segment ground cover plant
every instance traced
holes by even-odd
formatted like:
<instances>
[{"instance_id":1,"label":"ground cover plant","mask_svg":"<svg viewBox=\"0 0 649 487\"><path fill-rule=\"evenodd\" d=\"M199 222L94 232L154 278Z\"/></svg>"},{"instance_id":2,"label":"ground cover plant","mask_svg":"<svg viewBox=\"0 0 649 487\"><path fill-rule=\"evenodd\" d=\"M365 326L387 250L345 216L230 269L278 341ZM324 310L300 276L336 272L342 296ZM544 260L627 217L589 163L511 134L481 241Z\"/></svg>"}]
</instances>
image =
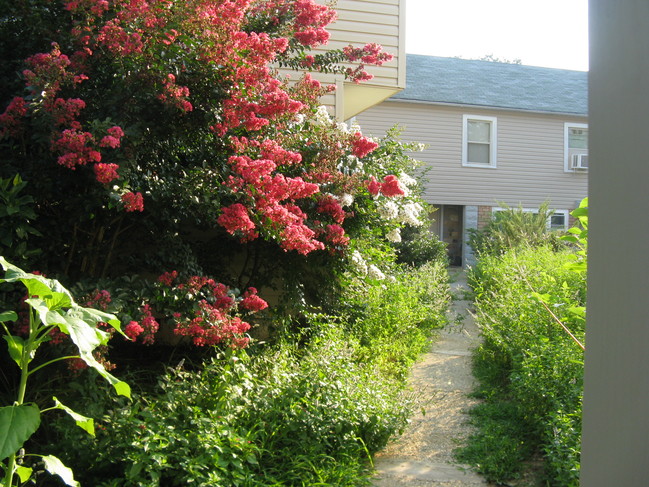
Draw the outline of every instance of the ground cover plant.
<instances>
[{"instance_id":1,"label":"ground cover plant","mask_svg":"<svg viewBox=\"0 0 649 487\"><path fill-rule=\"evenodd\" d=\"M444 325L443 312L449 299L444 262L418 269L401 270L395 278L373 283L364 280L365 292L375 295L362 309L340 316L316 314L305 316L310 325L286 335L272 346L230 351L201 363L185 362L167 370L152 389L136 394L131 404L99 392L87 376L70 385L70 401L84 413L100 418L97 439L92 441L65 427L65 417L50 432L56 447L71 452L66 461L75 467L83 484L103 486L214 485L268 486L272 485L370 485L372 455L405 427L414 405L413 393L405 388L406 369L429 342L433 329ZM386 311L393 316L384 330L369 342Z\"/></svg>"},{"instance_id":2,"label":"ground cover plant","mask_svg":"<svg viewBox=\"0 0 649 487\"><path fill-rule=\"evenodd\" d=\"M473 464L493 482L506 482L519 476L524 462L540 452L543 456L547 484L555 486L576 486L579 482L579 460L581 429L581 405L583 390L583 348L585 327L587 208L587 201L573 214L581 220L581 227L572 229L566 240L573 246L559 251L547 246L518 246L497 255L483 254L471 276L476 299L477 318L485 341L474 353L474 372L480 383L475 393L486 400L471 413L478 430L467 447L458 450L457 459Z\"/></svg>"}]
</instances>

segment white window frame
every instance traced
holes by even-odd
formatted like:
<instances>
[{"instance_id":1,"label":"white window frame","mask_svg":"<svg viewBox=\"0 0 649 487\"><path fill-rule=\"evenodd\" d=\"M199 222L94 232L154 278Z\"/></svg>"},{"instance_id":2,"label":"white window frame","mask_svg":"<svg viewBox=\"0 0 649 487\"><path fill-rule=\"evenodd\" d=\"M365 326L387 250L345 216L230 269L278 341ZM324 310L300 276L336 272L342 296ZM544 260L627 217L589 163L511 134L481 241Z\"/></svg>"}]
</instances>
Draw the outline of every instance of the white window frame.
<instances>
[{"instance_id":1,"label":"white window frame","mask_svg":"<svg viewBox=\"0 0 649 487\"><path fill-rule=\"evenodd\" d=\"M462 148L462 165L467 167L488 168L497 168L497 118L479 115L464 114L463 119ZM488 164L468 161L468 121L485 121L491 123L490 138L489 146L490 145L489 157L490 163Z\"/></svg>"},{"instance_id":2,"label":"white window frame","mask_svg":"<svg viewBox=\"0 0 649 487\"><path fill-rule=\"evenodd\" d=\"M564 216L564 226L562 229L556 228L553 230L560 231L566 231L569 229L570 221L569 223L570 210L558 209L550 209L554 213L547 220L547 229L552 230L551 224L551 220L552 216L560 214ZM492 216L501 211L505 211L509 209L518 209L518 207L512 207L508 208L502 207L492 207ZM539 209L537 208L522 208L522 212L538 213Z\"/></svg>"},{"instance_id":3,"label":"white window frame","mask_svg":"<svg viewBox=\"0 0 649 487\"><path fill-rule=\"evenodd\" d=\"M585 174L589 171L586 169L580 169L578 170L571 168L570 154L569 143L569 130L572 128L588 129L588 124L571 122L565 122L564 125L564 172L569 173L583 173ZM585 153L588 154L588 148Z\"/></svg>"}]
</instances>

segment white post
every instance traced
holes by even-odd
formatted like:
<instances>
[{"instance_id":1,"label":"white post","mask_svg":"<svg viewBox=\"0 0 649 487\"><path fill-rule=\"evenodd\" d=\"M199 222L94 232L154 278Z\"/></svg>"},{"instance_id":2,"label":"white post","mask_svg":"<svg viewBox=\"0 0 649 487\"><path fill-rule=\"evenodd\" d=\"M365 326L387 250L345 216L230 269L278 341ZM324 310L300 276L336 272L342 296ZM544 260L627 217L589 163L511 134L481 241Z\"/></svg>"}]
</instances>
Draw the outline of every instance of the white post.
<instances>
[{"instance_id":1,"label":"white post","mask_svg":"<svg viewBox=\"0 0 649 487\"><path fill-rule=\"evenodd\" d=\"M588 296L581 485L587 487L644 487L649 485L649 0L590 0L590 43L589 110L590 172L589 177L590 207Z\"/></svg>"}]
</instances>

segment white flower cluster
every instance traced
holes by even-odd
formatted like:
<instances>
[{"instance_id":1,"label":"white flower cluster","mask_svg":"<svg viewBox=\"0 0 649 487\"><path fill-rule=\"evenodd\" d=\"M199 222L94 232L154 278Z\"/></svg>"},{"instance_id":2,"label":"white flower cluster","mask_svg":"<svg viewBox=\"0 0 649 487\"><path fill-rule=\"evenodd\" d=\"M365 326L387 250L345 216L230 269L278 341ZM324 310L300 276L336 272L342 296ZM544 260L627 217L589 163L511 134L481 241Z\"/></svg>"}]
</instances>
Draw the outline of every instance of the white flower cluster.
<instances>
[{"instance_id":1,"label":"white flower cluster","mask_svg":"<svg viewBox=\"0 0 649 487\"><path fill-rule=\"evenodd\" d=\"M344 193L336 198L342 207L348 207L352 205L354 201L354 197L352 195L347 193Z\"/></svg>"},{"instance_id":2,"label":"white flower cluster","mask_svg":"<svg viewBox=\"0 0 649 487\"><path fill-rule=\"evenodd\" d=\"M326 107L321 104L317 109L315 116L315 122L320 125L326 126L331 124L331 120L330 116Z\"/></svg>"},{"instance_id":3,"label":"white flower cluster","mask_svg":"<svg viewBox=\"0 0 649 487\"><path fill-rule=\"evenodd\" d=\"M368 266L368 277L375 280L381 280L385 279L385 275L379 268L372 264Z\"/></svg>"},{"instance_id":4,"label":"white flower cluster","mask_svg":"<svg viewBox=\"0 0 649 487\"><path fill-rule=\"evenodd\" d=\"M358 251L354 251L351 255L351 262L354 269L358 274L362 276L366 276L374 280L382 280L386 278L385 274L374 264L368 264L363 257Z\"/></svg>"},{"instance_id":5,"label":"white flower cluster","mask_svg":"<svg viewBox=\"0 0 649 487\"><path fill-rule=\"evenodd\" d=\"M349 129L351 133L361 132L361 128L360 125L355 118L352 121Z\"/></svg>"},{"instance_id":6,"label":"white flower cluster","mask_svg":"<svg viewBox=\"0 0 649 487\"><path fill-rule=\"evenodd\" d=\"M294 124L296 125L300 125L305 122L305 117L304 115L300 113L301 114L296 114L294 121Z\"/></svg>"},{"instance_id":7,"label":"white flower cluster","mask_svg":"<svg viewBox=\"0 0 649 487\"><path fill-rule=\"evenodd\" d=\"M402 239L401 240L400 228L395 228L386 234L386 239L391 242L395 243L399 243Z\"/></svg>"},{"instance_id":8,"label":"white flower cluster","mask_svg":"<svg viewBox=\"0 0 649 487\"><path fill-rule=\"evenodd\" d=\"M423 221L421 221L419 217L421 212L424 208L418 203L415 202L402 205L399 211L399 216L398 218L400 222L414 226L419 226L423 225Z\"/></svg>"},{"instance_id":9,"label":"white flower cluster","mask_svg":"<svg viewBox=\"0 0 649 487\"><path fill-rule=\"evenodd\" d=\"M346 134L349 134L350 132L348 125L344 122L340 122L336 124L336 127L338 131Z\"/></svg>"},{"instance_id":10,"label":"white flower cluster","mask_svg":"<svg viewBox=\"0 0 649 487\"><path fill-rule=\"evenodd\" d=\"M399 182L402 187L408 187L416 186L418 182L417 181L417 180L413 178L404 172L401 172L398 177Z\"/></svg>"},{"instance_id":11,"label":"white flower cluster","mask_svg":"<svg viewBox=\"0 0 649 487\"><path fill-rule=\"evenodd\" d=\"M378 207L378 211L380 216L385 219L390 220L394 220L398 218L399 212L399 208L397 204L392 200L384 200Z\"/></svg>"},{"instance_id":12,"label":"white flower cluster","mask_svg":"<svg viewBox=\"0 0 649 487\"><path fill-rule=\"evenodd\" d=\"M423 208L420 204L415 202L405 203L399 205L393 200L384 200L378 207L379 216L387 220L396 220L400 223L415 226L420 226L424 223L419 218Z\"/></svg>"},{"instance_id":13,"label":"white flower cluster","mask_svg":"<svg viewBox=\"0 0 649 487\"><path fill-rule=\"evenodd\" d=\"M351 262L354 269L358 274L362 275L366 275L368 271L368 267L366 261L358 251L354 251L351 256Z\"/></svg>"}]
</instances>

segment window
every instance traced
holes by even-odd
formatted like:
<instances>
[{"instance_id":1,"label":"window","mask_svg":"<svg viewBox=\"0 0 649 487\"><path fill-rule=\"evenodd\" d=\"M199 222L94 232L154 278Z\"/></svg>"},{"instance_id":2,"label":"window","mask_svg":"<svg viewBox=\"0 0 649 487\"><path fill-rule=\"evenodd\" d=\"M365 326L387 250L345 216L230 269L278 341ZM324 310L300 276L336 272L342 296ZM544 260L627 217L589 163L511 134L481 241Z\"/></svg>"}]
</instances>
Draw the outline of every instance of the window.
<instances>
[{"instance_id":1,"label":"window","mask_svg":"<svg viewBox=\"0 0 649 487\"><path fill-rule=\"evenodd\" d=\"M462 163L464 166L496 168L496 117L465 115L463 117L463 134Z\"/></svg>"},{"instance_id":2,"label":"window","mask_svg":"<svg viewBox=\"0 0 649 487\"><path fill-rule=\"evenodd\" d=\"M563 231L568 230L569 219L568 214L568 210L555 210L553 214L550 216L548 224L550 230Z\"/></svg>"},{"instance_id":3,"label":"window","mask_svg":"<svg viewBox=\"0 0 649 487\"><path fill-rule=\"evenodd\" d=\"M566 123L564 126L564 168L565 172L586 172L588 169L588 127L586 124Z\"/></svg>"}]
</instances>

